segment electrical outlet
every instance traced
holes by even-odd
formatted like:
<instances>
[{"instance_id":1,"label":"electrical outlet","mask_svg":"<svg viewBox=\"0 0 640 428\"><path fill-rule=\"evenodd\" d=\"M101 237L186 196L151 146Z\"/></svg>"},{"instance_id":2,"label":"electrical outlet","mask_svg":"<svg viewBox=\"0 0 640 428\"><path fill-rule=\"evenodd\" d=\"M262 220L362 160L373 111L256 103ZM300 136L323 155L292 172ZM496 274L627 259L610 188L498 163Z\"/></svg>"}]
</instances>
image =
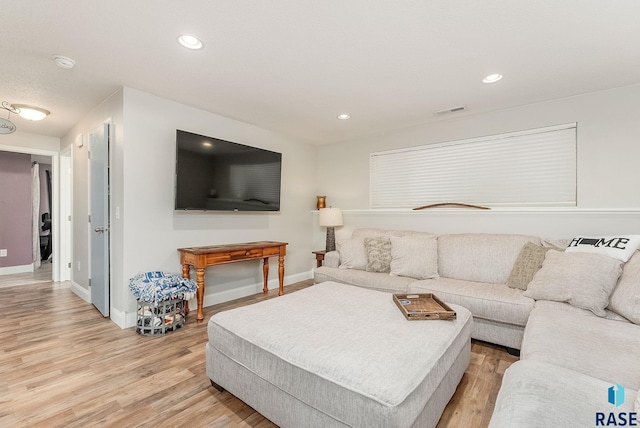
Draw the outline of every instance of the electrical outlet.
<instances>
[{"instance_id":1,"label":"electrical outlet","mask_svg":"<svg viewBox=\"0 0 640 428\"><path fill-rule=\"evenodd\" d=\"M7 249L0 249L0 257L7 257Z\"/></svg>"},{"instance_id":2,"label":"electrical outlet","mask_svg":"<svg viewBox=\"0 0 640 428\"><path fill-rule=\"evenodd\" d=\"M77 271L81 271L81 265L80 261L77 261Z\"/></svg>"}]
</instances>

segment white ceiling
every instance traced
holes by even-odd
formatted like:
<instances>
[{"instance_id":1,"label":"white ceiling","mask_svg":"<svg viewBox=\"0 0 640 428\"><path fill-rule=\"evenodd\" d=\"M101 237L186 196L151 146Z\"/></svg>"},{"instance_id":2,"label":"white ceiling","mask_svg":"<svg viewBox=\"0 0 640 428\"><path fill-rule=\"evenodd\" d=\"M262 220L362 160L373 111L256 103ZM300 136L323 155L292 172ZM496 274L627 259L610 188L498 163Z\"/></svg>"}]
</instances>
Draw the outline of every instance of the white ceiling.
<instances>
[{"instance_id":1,"label":"white ceiling","mask_svg":"<svg viewBox=\"0 0 640 428\"><path fill-rule=\"evenodd\" d=\"M61 137L87 113L123 85L286 134L307 143L326 144L446 118L433 115L435 111L467 104L466 115L640 83L640 2L636 0L589 1L581 0L320 0L134 0L0 0L0 102L38 105L52 112L43 122L33 123L11 115L19 131ZM204 43L204 49L190 52L175 42L180 33L197 34ZM54 53L71 57L77 62L73 70L59 69L52 60ZM502 73L505 79L491 86L480 82L490 73ZM347 111L353 119L339 122L335 116Z\"/></svg>"}]
</instances>

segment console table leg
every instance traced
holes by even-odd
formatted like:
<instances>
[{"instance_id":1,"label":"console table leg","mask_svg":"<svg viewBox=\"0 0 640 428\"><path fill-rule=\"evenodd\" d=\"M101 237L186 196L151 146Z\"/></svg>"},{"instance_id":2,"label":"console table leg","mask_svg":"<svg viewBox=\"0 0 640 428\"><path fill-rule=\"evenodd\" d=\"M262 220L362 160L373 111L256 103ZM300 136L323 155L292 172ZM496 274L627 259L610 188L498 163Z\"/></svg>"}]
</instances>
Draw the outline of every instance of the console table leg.
<instances>
[{"instance_id":1,"label":"console table leg","mask_svg":"<svg viewBox=\"0 0 640 428\"><path fill-rule=\"evenodd\" d=\"M263 258L263 293L267 293L268 291L268 272L269 270L268 257Z\"/></svg>"},{"instance_id":2,"label":"console table leg","mask_svg":"<svg viewBox=\"0 0 640 428\"><path fill-rule=\"evenodd\" d=\"M283 295L284 293L284 288L283 290L284 282L284 257L281 255L279 255L278 262L278 266L279 286L279 296Z\"/></svg>"},{"instance_id":3,"label":"console table leg","mask_svg":"<svg viewBox=\"0 0 640 428\"><path fill-rule=\"evenodd\" d=\"M197 313L197 322L199 323L204 320L203 308L203 304L205 288L204 276L205 268L197 268L196 271L197 295L197 302L198 306Z\"/></svg>"},{"instance_id":4,"label":"console table leg","mask_svg":"<svg viewBox=\"0 0 640 428\"><path fill-rule=\"evenodd\" d=\"M182 266L182 276L183 278L190 279L190 265L186 264ZM187 316L189 312L189 302L185 300L185 316Z\"/></svg>"}]
</instances>

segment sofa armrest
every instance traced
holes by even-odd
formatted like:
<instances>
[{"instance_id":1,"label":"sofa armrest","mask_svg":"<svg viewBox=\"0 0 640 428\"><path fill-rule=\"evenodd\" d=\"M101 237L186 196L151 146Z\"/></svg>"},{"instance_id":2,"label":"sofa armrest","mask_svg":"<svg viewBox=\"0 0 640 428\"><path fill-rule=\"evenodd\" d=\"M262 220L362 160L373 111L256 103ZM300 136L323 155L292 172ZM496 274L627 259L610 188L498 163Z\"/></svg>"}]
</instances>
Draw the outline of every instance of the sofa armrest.
<instances>
[{"instance_id":1,"label":"sofa armrest","mask_svg":"<svg viewBox=\"0 0 640 428\"><path fill-rule=\"evenodd\" d=\"M324 259L324 266L336 268L338 268L340 260L339 259L339 252L337 251L326 252Z\"/></svg>"}]
</instances>

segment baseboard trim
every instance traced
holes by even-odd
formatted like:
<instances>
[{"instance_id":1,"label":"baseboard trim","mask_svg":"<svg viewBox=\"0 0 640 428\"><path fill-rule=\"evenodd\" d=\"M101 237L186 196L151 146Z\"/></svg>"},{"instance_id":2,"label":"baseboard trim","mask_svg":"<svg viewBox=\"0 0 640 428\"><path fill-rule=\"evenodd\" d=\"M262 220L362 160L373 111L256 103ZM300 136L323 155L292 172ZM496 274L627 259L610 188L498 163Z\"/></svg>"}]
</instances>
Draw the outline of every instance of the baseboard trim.
<instances>
[{"instance_id":1,"label":"baseboard trim","mask_svg":"<svg viewBox=\"0 0 640 428\"><path fill-rule=\"evenodd\" d=\"M117 325L122 329L130 328L136 326L137 316L136 312L124 312L117 309L111 306L110 311L110 317L111 321Z\"/></svg>"},{"instance_id":2,"label":"baseboard trim","mask_svg":"<svg viewBox=\"0 0 640 428\"><path fill-rule=\"evenodd\" d=\"M75 281L70 281L71 283L71 291L83 300L88 303L91 303L91 298L89 290L74 282Z\"/></svg>"},{"instance_id":3,"label":"baseboard trim","mask_svg":"<svg viewBox=\"0 0 640 428\"><path fill-rule=\"evenodd\" d=\"M27 265L12 266L4 267L0 268L0 275L5 275L25 273L29 273L34 272L34 266L33 264L29 264Z\"/></svg>"},{"instance_id":4,"label":"baseboard trim","mask_svg":"<svg viewBox=\"0 0 640 428\"><path fill-rule=\"evenodd\" d=\"M248 296L262 292L263 284L261 281L260 283L248 285L219 292L204 295L204 307L210 306ZM121 329L135 327L137 320L137 316L136 312L122 312L112 307L110 316L112 321L118 325ZM313 271L309 271L284 277L285 293L287 284L292 284L313 278ZM197 309L197 303L196 299L191 299L189 303L190 312L189 319L195 319L195 313ZM268 281L268 286L270 290L279 288L279 279L275 278Z\"/></svg>"}]
</instances>

